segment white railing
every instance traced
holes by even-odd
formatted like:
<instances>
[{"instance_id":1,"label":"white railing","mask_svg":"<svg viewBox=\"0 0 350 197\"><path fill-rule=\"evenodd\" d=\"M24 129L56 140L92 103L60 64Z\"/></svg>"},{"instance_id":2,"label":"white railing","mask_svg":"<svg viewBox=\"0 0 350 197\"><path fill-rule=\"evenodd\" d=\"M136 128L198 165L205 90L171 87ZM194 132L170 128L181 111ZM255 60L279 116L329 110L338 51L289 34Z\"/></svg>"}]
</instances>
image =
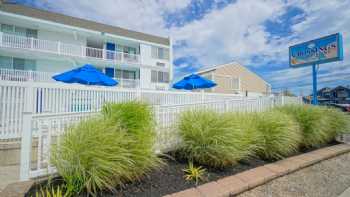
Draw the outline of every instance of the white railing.
<instances>
[{"instance_id":1,"label":"white railing","mask_svg":"<svg viewBox=\"0 0 350 197\"><path fill-rule=\"evenodd\" d=\"M72 112L70 113L50 113L36 114L26 113L23 118L23 128L26 128L22 138L21 173L21 179L24 180L49 174L55 172L55 168L50 165L50 145L55 142L69 125L73 124L97 114L98 113L84 112ZM176 124L181 113L188 110L203 109L208 109L213 110L219 113L235 111L246 112L263 111L283 103L278 103L271 97L252 98L244 97L216 102L208 102L192 104L172 105L157 105L153 107L154 113L154 117L156 121L156 136L155 151L158 153L162 153L176 149L181 142L181 139L176 128ZM34 153L30 152L32 145L32 141L36 140L38 144ZM30 157L34 155L36 159L35 163L30 165L30 161L34 160ZM299 102L296 98L294 101Z\"/></svg>"},{"instance_id":2,"label":"white railing","mask_svg":"<svg viewBox=\"0 0 350 197\"><path fill-rule=\"evenodd\" d=\"M36 82L58 82L52 79L52 77L57 73L46 72L36 71L24 70L8 69L0 68L0 81L18 81L23 82L27 81L31 82L35 81ZM125 88L136 88L140 87L140 81L137 79L132 79L114 78L120 83L115 87L120 88L118 87ZM7 66L3 66L1 67L5 67Z\"/></svg>"},{"instance_id":3,"label":"white railing","mask_svg":"<svg viewBox=\"0 0 350 197\"><path fill-rule=\"evenodd\" d=\"M11 81L18 81L23 82L27 81L46 82L55 82L52 78L52 77L55 73L44 72L36 71L30 71L11 69L7 69L1 68L0 71L0 80Z\"/></svg>"},{"instance_id":4,"label":"white railing","mask_svg":"<svg viewBox=\"0 0 350 197\"><path fill-rule=\"evenodd\" d=\"M85 58L87 57L101 60L110 61L116 63L123 63L140 64L140 55L136 54L130 54L121 52L105 50L106 49L88 47L81 45L76 45L54 41L38 39L30 37L19 36L0 32L0 47L33 50L43 52L51 53L61 55L71 56Z\"/></svg>"}]
</instances>

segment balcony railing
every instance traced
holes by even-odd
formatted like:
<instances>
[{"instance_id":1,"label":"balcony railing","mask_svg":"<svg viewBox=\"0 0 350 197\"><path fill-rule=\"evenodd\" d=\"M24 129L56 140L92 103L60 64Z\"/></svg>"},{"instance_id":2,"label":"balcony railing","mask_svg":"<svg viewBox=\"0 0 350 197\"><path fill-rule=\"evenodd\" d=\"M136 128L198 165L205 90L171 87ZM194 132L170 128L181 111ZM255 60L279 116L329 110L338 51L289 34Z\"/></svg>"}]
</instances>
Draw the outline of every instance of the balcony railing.
<instances>
[{"instance_id":1,"label":"balcony railing","mask_svg":"<svg viewBox=\"0 0 350 197\"><path fill-rule=\"evenodd\" d=\"M0 81L10 81L31 82L57 82L51 78L51 77L57 73L46 72L34 71L19 70L13 69L8 69L0 68ZM140 85L140 81L137 79L131 79L115 78L118 82L118 83L117 87L128 88L138 88Z\"/></svg>"},{"instance_id":2,"label":"balcony railing","mask_svg":"<svg viewBox=\"0 0 350 197\"><path fill-rule=\"evenodd\" d=\"M0 80L7 81L17 81L24 82L28 81L43 82L53 82L55 81L51 78L54 74L54 73L35 71L30 71L11 69L5 69L1 68L0 71Z\"/></svg>"},{"instance_id":3,"label":"balcony railing","mask_svg":"<svg viewBox=\"0 0 350 197\"><path fill-rule=\"evenodd\" d=\"M82 45L77 45L59 42L39 39L28 37L13 35L5 33L0 32L0 47L23 49L51 53L59 55L63 55L76 57L87 58L85 57L92 58L102 60L111 61L117 63L125 63L140 64L140 55L132 54L125 53L96 48L87 47Z\"/></svg>"}]
</instances>

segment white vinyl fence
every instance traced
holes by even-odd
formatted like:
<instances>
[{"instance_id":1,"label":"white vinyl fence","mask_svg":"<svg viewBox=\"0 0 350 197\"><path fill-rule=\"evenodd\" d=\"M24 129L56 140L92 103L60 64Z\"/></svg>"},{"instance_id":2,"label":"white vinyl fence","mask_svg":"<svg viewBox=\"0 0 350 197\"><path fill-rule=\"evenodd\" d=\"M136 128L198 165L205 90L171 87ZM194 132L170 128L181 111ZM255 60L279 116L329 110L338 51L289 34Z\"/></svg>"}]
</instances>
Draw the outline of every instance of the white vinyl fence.
<instances>
[{"instance_id":1,"label":"white vinyl fence","mask_svg":"<svg viewBox=\"0 0 350 197\"><path fill-rule=\"evenodd\" d=\"M202 102L217 101L238 98L236 95L205 93L162 91L147 90L133 89L128 89L108 87L95 87L80 85L71 85L56 83L42 83L38 82L28 83L8 81L1 81L0 86L0 139L8 139L19 138L21 135L22 117L24 112L30 112L34 114L51 113L82 112L94 112L99 111L105 102L120 102L138 99L143 100L153 105L185 104ZM31 100L27 98L32 98Z\"/></svg>"},{"instance_id":2,"label":"white vinyl fence","mask_svg":"<svg viewBox=\"0 0 350 197\"><path fill-rule=\"evenodd\" d=\"M55 113L57 114L47 113L36 114L28 113L24 113L23 130L21 146L21 179L24 180L35 177L42 176L55 172L54 167L50 165L49 161L50 145L55 142L68 126L72 124L97 114L97 112L70 112L68 113ZM157 137L155 147L155 151L158 153L170 151L175 149L181 141L179 137L175 126L178 120L179 116L183 111L197 109L210 109L219 112L240 111L244 112L257 111L261 111L272 108L277 105L282 105L282 103L276 103L274 99L268 97L256 98L243 98L245 97L222 101L210 102L193 104L173 105L153 105L155 118L157 125L156 129ZM33 150L33 142L37 143L37 148ZM299 99L294 99L293 103L299 103ZM36 159L33 164L33 154Z\"/></svg>"},{"instance_id":3,"label":"white vinyl fence","mask_svg":"<svg viewBox=\"0 0 350 197\"><path fill-rule=\"evenodd\" d=\"M23 180L48 174L54 172L54 168L49 165L49 151L51 143L57 140L66 127L90 116L97 113L106 102L120 102L133 100L137 99L146 101L152 105L154 109L154 113L157 124L157 140L155 150L158 152L163 152L174 149L179 143L179 138L174 126L180 113L187 110L205 108L214 110L218 112L237 111L262 111L276 106L293 103L301 103L301 99L294 97L255 97L253 98L227 94L200 93L188 92L162 91L157 91L134 89L124 89L100 87L95 87L79 85L70 85L50 83L30 83L2 81L0 85L0 140L17 139L21 138L21 153L20 178Z\"/></svg>"}]
</instances>

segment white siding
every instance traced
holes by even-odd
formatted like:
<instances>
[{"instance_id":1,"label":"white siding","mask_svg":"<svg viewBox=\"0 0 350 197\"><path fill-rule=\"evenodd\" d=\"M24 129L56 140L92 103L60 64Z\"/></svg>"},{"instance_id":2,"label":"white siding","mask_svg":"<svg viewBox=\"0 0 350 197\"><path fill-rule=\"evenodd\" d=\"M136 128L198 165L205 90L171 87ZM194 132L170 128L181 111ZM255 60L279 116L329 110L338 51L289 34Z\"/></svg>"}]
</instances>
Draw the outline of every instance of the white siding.
<instances>
[{"instance_id":1,"label":"white siding","mask_svg":"<svg viewBox=\"0 0 350 197\"><path fill-rule=\"evenodd\" d=\"M72 69L75 65L75 63L71 61L67 61L47 60L37 60L36 63L36 67L38 71L49 72L54 73L58 73Z\"/></svg>"},{"instance_id":2,"label":"white siding","mask_svg":"<svg viewBox=\"0 0 350 197\"><path fill-rule=\"evenodd\" d=\"M87 39L84 37L80 35L74 36L73 31L71 34L67 33L59 32L60 33L45 30L41 29L39 29L38 32L38 39L48 40L55 41L59 41L63 43L86 46Z\"/></svg>"},{"instance_id":3,"label":"white siding","mask_svg":"<svg viewBox=\"0 0 350 197\"><path fill-rule=\"evenodd\" d=\"M168 68L170 67L169 62L169 60L165 60L152 58L152 45L140 44L141 54L141 64L151 66L157 67L157 62L165 64L164 68Z\"/></svg>"}]
</instances>

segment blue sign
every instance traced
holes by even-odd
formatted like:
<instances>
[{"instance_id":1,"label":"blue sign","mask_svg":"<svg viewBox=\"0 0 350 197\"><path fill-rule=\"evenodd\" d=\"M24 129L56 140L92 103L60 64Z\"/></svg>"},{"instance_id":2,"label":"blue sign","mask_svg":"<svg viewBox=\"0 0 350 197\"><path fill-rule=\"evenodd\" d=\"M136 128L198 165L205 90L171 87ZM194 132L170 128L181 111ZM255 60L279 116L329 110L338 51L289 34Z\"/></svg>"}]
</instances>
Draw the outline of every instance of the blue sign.
<instances>
[{"instance_id":1,"label":"blue sign","mask_svg":"<svg viewBox=\"0 0 350 197\"><path fill-rule=\"evenodd\" d=\"M343 54L342 37L340 33L336 33L328 36L309 41L289 47L289 61L290 67L299 67L303 66L319 64L343 60Z\"/></svg>"}]
</instances>

